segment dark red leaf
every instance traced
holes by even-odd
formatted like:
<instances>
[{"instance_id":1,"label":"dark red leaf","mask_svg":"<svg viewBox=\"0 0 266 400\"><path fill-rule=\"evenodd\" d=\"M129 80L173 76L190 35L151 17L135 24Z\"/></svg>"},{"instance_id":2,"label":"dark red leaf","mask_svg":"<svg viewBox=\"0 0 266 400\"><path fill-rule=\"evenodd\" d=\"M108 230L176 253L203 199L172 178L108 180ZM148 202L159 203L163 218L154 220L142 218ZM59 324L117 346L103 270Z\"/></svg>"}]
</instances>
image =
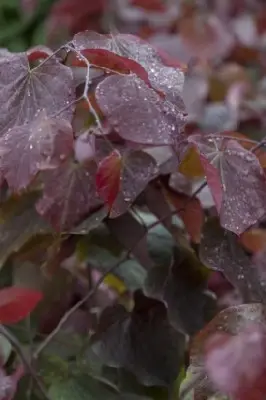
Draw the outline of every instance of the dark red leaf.
<instances>
[{"instance_id":1,"label":"dark red leaf","mask_svg":"<svg viewBox=\"0 0 266 400\"><path fill-rule=\"evenodd\" d=\"M0 290L0 322L3 324L9 324L16 323L25 318L26 318L37 305L42 298L42 293L38 291L15 286L6 288Z\"/></svg>"},{"instance_id":2,"label":"dark red leaf","mask_svg":"<svg viewBox=\"0 0 266 400\"><path fill-rule=\"evenodd\" d=\"M147 84L150 85L149 81L148 74L144 68L140 64L135 61L119 55L105 49L86 49L81 51L81 54L86 57L93 66L102 68L106 68L109 73L109 70L125 74L129 74L130 72L134 73ZM86 63L77 55L71 64L74 66L86 66Z\"/></svg>"},{"instance_id":3,"label":"dark red leaf","mask_svg":"<svg viewBox=\"0 0 266 400\"><path fill-rule=\"evenodd\" d=\"M0 140L0 146L3 147L3 153L1 159L1 170L8 183L9 187L16 193L26 188L37 173L42 170L58 167L73 151L73 135L71 125L66 121L62 119L55 119L47 118L45 112L41 112L33 122L22 126L17 126L8 131Z\"/></svg>"},{"instance_id":4,"label":"dark red leaf","mask_svg":"<svg viewBox=\"0 0 266 400\"><path fill-rule=\"evenodd\" d=\"M45 46L39 45L33 47L28 50L27 49L27 54L29 62L33 62L46 59L47 58L53 54L52 50Z\"/></svg>"},{"instance_id":5,"label":"dark red leaf","mask_svg":"<svg viewBox=\"0 0 266 400\"><path fill-rule=\"evenodd\" d=\"M93 208L97 206L101 203L96 192L95 181L96 165L92 162L87 165L76 164L70 162L66 162L54 170L44 172L43 178L44 186L42 198L37 202L36 209L42 215L50 222L55 229L59 231L70 228L76 223L87 213Z\"/></svg>"},{"instance_id":6,"label":"dark red leaf","mask_svg":"<svg viewBox=\"0 0 266 400\"><path fill-rule=\"evenodd\" d=\"M122 158L120 153L115 149L111 154L103 159L99 164L96 176L96 183L97 189L100 195L104 200L109 207L111 209L116 198L118 194L120 186L120 182L122 163Z\"/></svg>"}]
</instances>

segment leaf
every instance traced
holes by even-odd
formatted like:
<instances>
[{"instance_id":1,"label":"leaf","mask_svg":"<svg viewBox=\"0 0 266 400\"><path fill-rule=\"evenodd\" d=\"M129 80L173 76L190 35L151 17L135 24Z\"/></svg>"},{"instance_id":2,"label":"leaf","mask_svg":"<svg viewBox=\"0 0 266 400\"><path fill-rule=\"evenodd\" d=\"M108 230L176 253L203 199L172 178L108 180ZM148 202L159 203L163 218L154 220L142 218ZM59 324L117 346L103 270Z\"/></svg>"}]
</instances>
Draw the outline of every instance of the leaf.
<instances>
[{"instance_id":1,"label":"leaf","mask_svg":"<svg viewBox=\"0 0 266 400\"><path fill-rule=\"evenodd\" d=\"M215 302L211 295L207 293L207 275L203 267L193 253L183 248L179 248L174 250L174 257L171 263L165 264L151 269L148 274L145 285L145 288L148 295L164 301L167 306L170 321L175 328L187 334L192 335L201 329L207 321L213 317L215 309Z\"/></svg>"},{"instance_id":2,"label":"leaf","mask_svg":"<svg viewBox=\"0 0 266 400\"><path fill-rule=\"evenodd\" d=\"M240 243L244 246L245 249L253 253L256 253L265 249L266 247L266 231L265 229L255 228L251 228L251 229L244 232L242 234L239 239Z\"/></svg>"},{"instance_id":3,"label":"leaf","mask_svg":"<svg viewBox=\"0 0 266 400\"><path fill-rule=\"evenodd\" d=\"M109 217L114 218L126 212L139 195L147 186L149 182L157 176L158 172L157 166L153 158L148 154L140 150L126 152L122 159L122 167L120 179L120 189L114 202Z\"/></svg>"},{"instance_id":4,"label":"leaf","mask_svg":"<svg viewBox=\"0 0 266 400\"><path fill-rule=\"evenodd\" d=\"M190 147L185 154L185 155L180 164L178 169L180 173L181 173L187 177L192 179L198 177L203 177L204 175L204 170L201 163L199 155L195 148L196 147Z\"/></svg>"},{"instance_id":5,"label":"leaf","mask_svg":"<svg viewBox=\"0 0 266 400\"><path fill-rule=\"evenodd\" d=\"M96 269L102 273L105 273L109 269L111 265L118 265L116 269L113 271L113 275L117 277L124 282L128 290L134 291L135 290L143 287L144 282L146 275L146 271L136 259L130 259L119 264L119 262L123 256L123 248L114 235L104 226L100 226L89 233L89 236L84 236L79 243L76 250L78 259L88 263L92 268Z\"/></svg>"},{"instance_id":6,"label":"leaf","mask_svg":"<svg viewBox=\"0 0 266 400\"><path fill-rule=\"evenodd\" d=\"M100 209L92 213L78 225L75 228L71 229L69 233L77 235L82 235L87 234L92 230L98 227L104 219L106 216L107 218L108 211L105 206L100 208Z\"/></svg>"},{"instance_id":7,"label":"leaf","mask_svg":"<svg viewBox=\"0 0 266 400\"><path fill-rule=\"evenodd\" d=\"M0 322L3 324L9 324L16 323L23 319L27 317L40 301L42 298L41 292L35 290L18 287L13 286L13 287L4 288L0 290Z\"/></svg>"},{"instance_id":8,"label":"leaf","mask_svg":"<svg viewBox=\"0 0 266 400\"><path fill-rule=\"evenodd\" d=\"M44 221L43 221L34 208L36 197L34 196L25 195L20 198L15 199L14 204L12 204L12 198L2 205L2 209L0 213L0 268L2 268L7 259L14 253L18 252L33 236L46 233L51 233L51 227ZM4 216L3 220L1 222L1 214Z\"/></svg>"},{"instance_id":9,"label":"leaf","mask_svg":"<svg viewBox=\"0 0 266 400\"><path fill-rule=\"evenodd\" d=\"M96 175L96 183L97 189L99 193L109 207L111 209L119 191L120 185L120 178L122 165L121 154L115 149L111 154L103 159L99 164L98 169Z\"/></svg>"},{"instance_id":10,"label":"leaf","mask_svg":"<svg viewBox=\"0 0 266 400\"><path fill-rule=\"evenodd\" d=\"M166 196L174 206L177 210L177 214L182 220L189 235L191 239L194 243L199 243L201 238L201 232L202 226L204 222L204 212L200 202L197 198L190 198L192 197L182 193L178 193L173 191L168 190L167 192L165 189Z\"/></svg>"},{"instance_id":11,"label":"leaf","mask_svg":"<svg viewBox=\"0 0 266 400\"><path fill-rule=\"evenodd\" d=\"M146 229L129 213L122 215L124 216L107 221L107 226L109 227L111 234L115 236L122 245L124 246L126 250L131 252L144 268L147 269L153 264L149 256L146 238Z\"/></svg>"},{"instance_id":12,"label":"leaf","mask_svg":"<svg viewBox=\"0 0 266 400\"><path fill-rule=\"evenodd\" d=\"M181 68L172 67L164 65L164 61L155 48L143 40L136 36L127 34L121 34L103 35L90 31L84 31L74 36L73 43L76 49L80 51L86 49L98 49L107 50L126 58L133 60L142 66L147 71L149 80L153 88L154 88L164 93L166 97L178 107L181 113L185 111L183 102L181 98L181 93L184 82L184 73Z\"/></svg>"},{"instance_id":13,"label":"leaf","mask_svg":"<svg viewBox=\"0 0 266 400\"><path fill-rule=\"evenodd\" d=\"M65 380L53 383L48 391L48 395L51 400L100 400L106 399L107 400L150 400L146 397L128 393L119 393L118 390L114 390L114 387L109 384L103 380L103 381L97 379L88 375L81 375L81 374Z\"/></svg>"},{"instance_id":14,"label":"leaf","mask_svg":"<svg viewBox=\"0 0 266 400\"><path fill-rule=\"evenodd\" d=\"M252 323L246 326L242 331L235 336L225 333L218 333L209 338L206 347L205 354L205 363L208 374L215 387L225 394L241 400L263 400L265 396L266 386L265 378L266 374L265 362L266 354L266 335L265 326ZM252 373L250 370L250 365L252 365Z\"/></svg>"},{"instance_id":15,"label":"leaf","mask_svg":"<svg viewBox=\"0 0 266 400\"><path fill-rule=\"evenodd\" d=\"M201 400L205 400L212 394L214 394L214 389L205 370L205 350L207 342L212 335L216 333L223 333L223 332L235 335L239 333L249 322L261 323L264 324L266 320L266 312L265 307L261 304L242 304L244 305L230 307L220 313L200 332L193 338L190 354L190 365L189 370L193 375L198 376L197 381L197 385L195 389L195 398Z\"/></svg>"},{"instance_id":16,"label":"leaf","mask_svg":"<svg viewBox=\"0 0 266 400\"><path fill-rule=\"evenodd\" d=\"M95 94L98 105L108 120L123 139L142 144L157 145L168 145L174 143L174 138L178 137L179 131L183 125L182 117L178 109L173 105L160 98L158 94L147 86L143 81L133 76L112 75L106 78L97 86Z\"/></svg>"},{"instance_id":17,"label":"leaf","mask_svg":"<svg viewBox=\"0 0 266 400\"><path fill-rule=\"evenodd\" d=\"M0 333L0 358L2 365L5 365L7 362L12 351L12 346L8 340L2 335Z\"/></svg>"},{"instance_id":18,"label":"leaf","mask_svg":"<svg viewBox=\"0 0 266 400\"><path fill-rule=\"evenodd\" d=\"M207 178L207 182L214 197L217 197L217 185L221 186L221 193L218 194L219 201L215 200L220 217L221 225L225 228L239 235L249 227L254 224L265 215L266 189L266 179L262 168L256 156L252 153L244 148L234 140L226 140L223 138L212 135L203 136L199 135L192 135L188 139L196 145L204 161L203 165ZM222 198L220 208L219 206L220 196ZM216 171L218 176L212 173ZM252 197L253 201L249 201ZM212 172L210 174L210 167Z\"/></svg>"},{"instance_id":19,"label":"leaf","mask_svg":"<svg viewBox=\"0 0 266 400\"><path fill-rule=\"evenodd\" d=\"M13 53L6 52L0 56L0 107L2 111L0 119L0 136L8 132L8 129L30 123L43 110L45 110L47 117L57 116L60 111L60 118L70 121L73 115L75 95L71 69L63 65L54 57L47 60L39 66L31 70L29 68L28 58L26 53Z\"/></svg>"},{"instance_id":20,"label":"leaf","mask_svg":"<svg viewBox=\"0 0 266 400\"><path fill-rule=\"evenodd\" d=\"M89 211L101 204L96 193L95 182L95 173L96 167L93 162L88 165L78 165L70 162L66 162L55 170L47 171L43 177L44 188L42 197L37 203L36 208L39 213L46 218L57 231L66 230L72 228L74 224L78 223Z\"/></svg>"},{"instance_id":21,"label":"leaf","mask_svg":"<svg viewBox=\"0 0 266 400\"><path fill-rule=\"evenodd\" d=\"M34 121L26 125L20 126L16 126L7 132L0 140L0 146L3 147L3 153L1 159L1 170L8 183L9 187L15 192L19 192L27 187L35 176L40 170L48 169L58 167L62 161L68 157L71 153L73 148L73 135L71 125L66 121L47 118L45 112L41 112Z\"/></svg>"},{"instance_id":22,"label":"leaf","mask_svg":"<svg viewBox=\"0 0 266 400\"><path fill-rule=\"evenodd\" d=\"M118 305L106 308L101 315L97 332L94 338L93 350L103 359L105 364L115 367L123 367L134 373L140 382L148 386L171 386L177 377L183 355L184 347L184 339L183 335L173 329L168 322L166 309L163 303L146 297L138 290L134 295L135 305L133 310L130 314L125 310L123 306Z\"/></svg>"},{"instance_id":23,"label":"leaf","mask_svg":"<svg viewBox=\"0 0 266 400\"><path fill-rule=\"evenodd\" d=\"M264 301L265 295L265 285L260 279L255 268L252 267L252 263L250 259L239 244L237 236L231 232L225 230L220 226L219 221L215 218L209 218L203 227L202 238L200 249L200 259L205 265L215 270L221 271L232 284L236 288L239 290L245 301Z\"/></svg>"},{"instance_id":24,"label":"leaf","mask_svg":"<svg viewBox=\"0 0 266 400\"><path fill-rule=\"evenodd\" d=\"M134 73L149 86L150 85L147 72L140 64L135 61L114 53L108 50L104 49L84 49L80 50L78 45L78 49L82 56L86 57L87 60L96 67L114 71L121 74L125 74ZM78 54L71 63L74 66L86 66L87 65Z\"/></svg>"}]
</instances>

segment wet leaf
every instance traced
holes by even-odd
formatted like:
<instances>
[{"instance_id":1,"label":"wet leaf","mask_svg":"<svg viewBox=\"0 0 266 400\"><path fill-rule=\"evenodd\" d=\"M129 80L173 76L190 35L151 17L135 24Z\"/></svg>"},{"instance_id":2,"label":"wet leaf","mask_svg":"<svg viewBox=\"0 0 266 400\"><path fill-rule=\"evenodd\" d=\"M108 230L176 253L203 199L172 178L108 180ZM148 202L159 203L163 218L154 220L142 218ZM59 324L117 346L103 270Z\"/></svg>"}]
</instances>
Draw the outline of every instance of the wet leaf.
<instances>
[{"instance_id":1,"label":"wet leaf","mask_svg":"<svg viewBox=\"0 0 266 400\"><path fill-rule=\"evenodd\" d=\"M238 143L234 140L228 139L228 140L212 135L205 136L197 135L192 135L189 138L197 147L202 159L209 186L214 198L219 199L216 204L220 217L221 225L225 228L239 235L265 215L266 187L266 179L262 168L255 154L245 149ZM220 189L218 194L217 188L220 184Z\"/></svg>"},{"instance_id":2,"label":"wet leaf","mask_svg":"<svg viewBox=\"0 0 266 400\"><path fill-rule=\"evenodd\" d=\"M74 104L74 89L71 69L61 64L55 57L51 58L36 68L30 70L28 60L26 53L11 53L7 52L1 55L0 62L0 84L1 88L0 97L0 106L2 111L0 119L0 135L7 133L9 129L29 123L37 116L40 111L45 110L48 117L55 116L60 112L60 117L69 121L72 117Z\"/></svg>"},{"instance_id":3,"label":"wet leaf","mask_svg":"<svg viewBox=\"0 0 266 400\"><path fill-rule=\"evenodd\" d=\"M26 125L20 126L16 126L7 132L0 140L0 145L3 149L3 153L1 159L1 169L3 174L7 181L9 186L13 191L18 192L26 188L38 172L42 170L55 168L59 166L61 162L71 154L73 147L73 134L70 124L66 121L47 118L44 111L33 121Z\"/></svg>"},{"instance_id":4,"label":"wet leaf","mask_svg":"<svg viewBox=\"0 0 266 400\"><path fill-rule=\"evenodd\" d=\"M107 50L124 57L128 58L137 62L147 71L148 75L149 81L154 88L164 93L169 100L173 102L179 107L179 111L184 112L184 105L180 95L184 84L184 72L180 69L164 65L164 61L155 49L149 44L136 36L127 34L121 34L103 35L90 31L86 31L75 35L73 42L77 50L92 49L100 49Z\"/></svg>"},{"instance_id":5,"label":"wet leaf","mask_svg":"<svg viewBox=\"0 0 266 400\"><path fill-rule=\"evenodd\" d=\"M215 270L221 271L232 284L236 288L237 288L245 301L264 301L265 295L265 287L264 282L260 279L256 270L252 265L252 260L248 257L239 243L236 235L229 231L223 229L216 218L209 218L203 228L201 245L200 246L200 259L205 265Z\"/></svg>"},{"instance_id":6,"label":"wet leaf","mask_svg":"<svg viewBox=\"0 0 266 400\"><path fill-rule=\"evenodd\" d=\"M157 166L153 158L148 154L139 150L131 151L125 154L122 159L122 166L120 178L120 189L114 202L109 217L114 218L126 212L141 192L145 189L149 182L157 176L158 172Z\"/></svg>"},{"instance_id":7,"label":"wet leaf","mask_svg":"<svg viewBox=\"0 0 266 400\"><path fill-rule=\"evenodd\" d=\"M101 356L105 364L110 366L123 367L134 373L140 382L148 386L154 385L165 386L171 385L177 377L183 355L184 345L184 339L183 335L174 330L170 325L167 318L167 312L164 304L157 300L153 300L146 297L138 290L135 294L135 305L132 312L128 313L123 306L118 305L106 308L103 312L100 319L98 329L93 347L94 351Z\"/></svg>"},{"instance_id":8,"label":"wet leaf","mask_svg":"<svg viewBox=\"0 0 266 400\"><path fill-rule=\"evenodd\" d=\"M160 98L160 96L139 79L133 76L126 76L114 75L107 78L99 84L96 90L96 99L103 113L119 134L123 139L138 143L154 145L166 145L173 144L176 137L178 137L179 130L183 124L182 117L177 108L172 104Z\"/></svg>"}]
</instances>

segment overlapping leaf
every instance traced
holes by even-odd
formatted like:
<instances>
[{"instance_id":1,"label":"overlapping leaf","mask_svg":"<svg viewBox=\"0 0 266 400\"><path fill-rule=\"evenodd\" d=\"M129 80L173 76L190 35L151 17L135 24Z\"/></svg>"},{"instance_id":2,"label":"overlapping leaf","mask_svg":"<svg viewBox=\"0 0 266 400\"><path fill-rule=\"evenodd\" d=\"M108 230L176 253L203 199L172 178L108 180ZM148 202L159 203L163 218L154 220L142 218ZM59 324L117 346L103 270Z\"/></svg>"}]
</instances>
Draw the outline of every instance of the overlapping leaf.
<instances>
[{"instance_id":1,"label":"overlapping leaf","mask_svg":"<svg viewBox=\"0 0 266 400\"><path fill-rule=\"evenodd\" d=\"M205 224L203 228L201 245L200 248L200 257L202 262L206 265L215 270L221 271L232 284L236 288L237 288L245 301L255 301L264 302L266 294L264 282L260 278L256 270L252 265L251 259L247 256L243 249L239 244L237 236L231 232L223 229L216 218L210 218Z\"/></svg>"},{"instance_id":2,"label":"overlapping leaf","mask_svg":"<svg viewBox=\"0 0 266 400\"><path fill-rule=\"evenodd\" d=\"M43 177L44 186L42 198L38 202L36 206L38 212L48 220L56 230L68 229L73 227L74 224L80 222L81 217L86 215L89 211L101 203L96 193L95 180L96 165L92 162L87 165L80 165L70 162L66 162L55 170L46 171Z\"/></svg>"},{"instance_id":3,"label":"overlapping leaf","mask_svg":"<svg viewBox=\"0 0 266 400\"><path fill-rule=\"evenodd\" d=\"M207 287L206 272L201 264L194 255L184 248L175 249L173 261L170 264L158 266L150 270L146 282L146 287L147 293L151 296L164 300L167 305L170 320L174 327L188 334L192 335L203 328L204 324L213 317L215 309L215 302L211 295L207 293ZM166 249L163 250L162 247L166 247L166 243L156 250L162 254Z\"/></svg>"},{"instance_id":4,"label":"overlapping leaf","mask_svg":"<svg viewBox=\"0 0 266 400\"><path fill-rule=\"evenodd\" d=\"M225 228L239 235L250 226L254 224L266 214L266 179L262 168L256 156L251 152L245 149L236 141L211 135L203 136L197 134L189 137L189 140L196 145L201 156L202 162L210 189L216 201L216 206L220 216L221 225Z\"/></svg>"},{"instance_id":5,"label":"overlapping leaf","mask_svg":"<svg viewBox=\"0 0 266 400\"><path fill-rule=\"evenodd\" d=\"M0 61L0 106L1 110L0 125L0 137L11 128L23 125L32 121L41 110L45 110L48 117L55 116L60 112L60 117L69 121L72 117L74 106L73 102L75 98L73 79L71 69L63 65L54 57L47 60L42 64L30 71L27 53L13 53L6 52L1 54Z\"/></svg>"},{"instance_id":6,"label":"overlapping leaf","mask_svg":"<svg viewBox=\"0 0 266 400\"><path fill-rule=\"evenodd\" d=\"M148 73L149 80L153 87L163 92L171 102L172 101L181 108L178 110L184 112L184 105L180 95L184 81L184 74L181 69L165 66L161 58L155 49L149 44L139 38L132 35L126 34L108 35L104 36L93 32L87 31L75 35L73 42L76 49L80 51L87 49L104 49L133 60L140 64Z\"/></svg>"},{"instance_id":7,"label":"overlapping leaf","mask_svg":"<svg viewBox=\"0 0 266 400\"><path fill-rule=\"evenodd\" d=\"M172 384L178 375L184 347L184 337L170 326L167 317L167 312L164 304L157 300L153 300L146 297L138 290L135 294L135 306L132 313L128 313L125 308L119 305L106 308L102 313L99 324L93 347L107 365L117 367L123 367L134 373L140 382L146 385L168 386Z\"/></svg>"},{"instance_id":8,"label":"overlapping leaf","mask_svg":"<svg viewBox=\"0 0 266 400\"><path fill-rule=\"evenodd\" d=\"M121 137L129 141L145 144L156 145L172 145L178 137L180 128L182 127L184 122L177 108L172 104L164 100L154 91L139 79L133 76L128 76L114 75L107 78L99 84L96 90L96 99L103 113L114 127Z\"/></svg>"},{"instance_id":9,"label":"overlapping leaf","mask_svg":"<svg viewBox=\"0 0 266 400\"><path fill-rule=\"evenodd\" d=\"M2 149L1 166L2 173L7 181L9 186L13 191L18 192L24 189L29 185L31 181L40 170L48 169L58 167L63 160L72 152L73 146L73 134L70 124L64 120L46 118L45 112L41 112L30 124L20 126L16 126L7 132L0 140L0 145Z\"/></svg>"}]
</instances>

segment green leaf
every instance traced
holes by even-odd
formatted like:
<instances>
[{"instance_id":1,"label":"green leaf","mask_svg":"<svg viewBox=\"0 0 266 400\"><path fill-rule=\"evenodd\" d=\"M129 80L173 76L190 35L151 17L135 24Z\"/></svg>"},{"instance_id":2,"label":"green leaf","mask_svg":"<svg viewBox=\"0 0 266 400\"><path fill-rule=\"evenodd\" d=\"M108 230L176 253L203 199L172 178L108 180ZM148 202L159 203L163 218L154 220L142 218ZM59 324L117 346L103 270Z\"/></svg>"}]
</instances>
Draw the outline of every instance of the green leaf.
<instances>
[{"instance_id":1,"label":"green leaf","mask_svg":"<svg viewBox=\"0 0 266 400\"><path fill-rule=\"evenodd\" d=\"M11 198L2 205L0 212L0 269L9 257L9 256L18 251L29 239L38 234L47 233L51 232L51 228L47 224L37 213L34 207L36 197L32 195L25 195L20 198L15 199Z\"/></svg>"},{"instance_id":2,"label":"green leaf","mask_svg":"<svg viewBox=\"0 0 266 400\"><path fill-rule=\"evenodd\" d=\"M105 364L111 367L122 367L135 374L138 380L143 384L149 386L164 386L168 387L173 384L179 372L183 360L184 344L185 346L184 336L173 329L168 320L166 306L161 302L144 296L139 289L134 295L135 306L131 313L128 313L124 307L120 305L108 307L102 313L96 333L92 340L94 341L93 348L96 353L100 356Z\"/></svg>"},{"instance_id":3,"label":"green leaf","mask_svg":"<svg viewBox=\"0 0 266 400\"><path fill-rule=\"evenodd\" d=\"M112 400L118 399L117 394L106 385L102 384L95 379L85 375L86 376L77 376L65 381L60 382L56 382L49 387L48 395L51 400L101 400L105 399Z\"/></svg>"}]
</instances>

